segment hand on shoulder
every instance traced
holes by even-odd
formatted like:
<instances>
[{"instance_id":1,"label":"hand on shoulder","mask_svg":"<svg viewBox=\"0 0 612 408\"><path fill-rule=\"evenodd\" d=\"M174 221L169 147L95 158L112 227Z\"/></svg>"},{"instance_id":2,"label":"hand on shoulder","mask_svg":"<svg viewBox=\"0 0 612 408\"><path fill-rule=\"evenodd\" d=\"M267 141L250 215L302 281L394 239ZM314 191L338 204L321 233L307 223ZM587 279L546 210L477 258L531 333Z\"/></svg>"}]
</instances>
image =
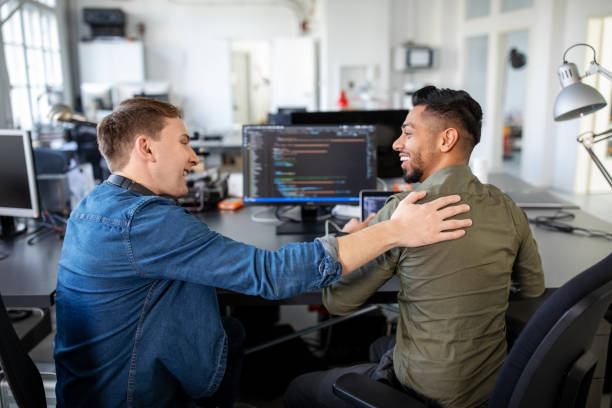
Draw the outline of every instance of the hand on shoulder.
<instances>
[{"instance_id":1,"label":"hand on shoulder","mask_svg":"<svg viewBox=\"0 0 612 408\"><path fill-rule=\"evenodd\" d=\"M472 224L472 219L454 220L448 220L456 215L468 212L470 209L468 204L450 205L460 201L460 196L454 195L442 197L424 204L415 203L425 197L425 191L411 193L400 202L389 220L393 223L398 235L398 246L413 247L421 246L447 240L456 239L466 234L464 229Z\"/></svg>"}]
</instances>

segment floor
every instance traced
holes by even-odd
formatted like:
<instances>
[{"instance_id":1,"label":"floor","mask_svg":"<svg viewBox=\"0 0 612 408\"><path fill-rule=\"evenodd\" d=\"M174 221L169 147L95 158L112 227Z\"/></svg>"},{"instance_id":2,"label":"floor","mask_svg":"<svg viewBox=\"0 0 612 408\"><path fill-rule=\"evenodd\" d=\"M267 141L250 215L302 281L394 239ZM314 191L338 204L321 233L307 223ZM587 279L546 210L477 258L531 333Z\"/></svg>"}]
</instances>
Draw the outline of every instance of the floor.
<instances>
[{"instance_id":1,"label":"floor","mask_svg":"<svg viewBox=\"0 0 612 408\"><path fill-rule=\"evenodd\" d=\"M574 203L580 206L582 210L607 222L612 224L612 193L603 194L581 195L575 195L554 191L560 198ZM280 313L280 323L290 324L296 330L300 330L317 322L317 314L313 312L309 312L306 306L282 306ZM36 347L29 354L36 363L47 364L53 364L53 335L49 335ZM251 407L266 408L279 408L283 406L282 402L282 398L275 398L271 400L265 400L254 398L242 398L236 408L247 408ZM610 395L606 394L602 402L602 407L610 407ZM55 328L55 313L52 309L53 323ZM16 324L30 324L27 320ZM315 334L310 334L311 339Z\"/></svg>"}]
</instances>

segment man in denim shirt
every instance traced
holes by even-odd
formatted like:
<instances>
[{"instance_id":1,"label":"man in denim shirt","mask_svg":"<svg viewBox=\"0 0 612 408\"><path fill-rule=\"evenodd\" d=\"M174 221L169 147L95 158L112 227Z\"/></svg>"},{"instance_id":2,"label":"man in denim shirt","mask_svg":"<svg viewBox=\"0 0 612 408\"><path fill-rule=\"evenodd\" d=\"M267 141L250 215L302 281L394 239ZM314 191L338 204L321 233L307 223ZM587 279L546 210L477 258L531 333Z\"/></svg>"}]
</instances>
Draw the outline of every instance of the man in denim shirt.
<instances>
[{"instance_id":1,"label":"man in denim shirt","mask_svg":"<svg viewBox=\"0 0 612 408\"><path fill-rule=\"evenodd\" d=\"M289 244L275 251L262 250L227 238L213 231L178 205L175 199L187 193L185 176L198 162L178 110L170 104L143 98L135 98L124 102L98 125L98 144L113 174L79 203L70 216L59 266L56 301L57 325L54 354L57 372L57 400L60 407L90 407L193 406L198 399L220 406L232 406L236 391L233 385L238 377L239 364L231 349L234 341L224 328L240 334L240 329L225 327L220 316L215 291L216 287L272 299L287 297L326 286L387 250L397 246L418 246L463 236L471 220L445 220L469 209L467 205L447 206L458 201L458 196L445 197L425 205L415 205L425 194L414 194L402 202L390 220L346 237L319 239L313 242Z\"/></svg>"}]
</instances>

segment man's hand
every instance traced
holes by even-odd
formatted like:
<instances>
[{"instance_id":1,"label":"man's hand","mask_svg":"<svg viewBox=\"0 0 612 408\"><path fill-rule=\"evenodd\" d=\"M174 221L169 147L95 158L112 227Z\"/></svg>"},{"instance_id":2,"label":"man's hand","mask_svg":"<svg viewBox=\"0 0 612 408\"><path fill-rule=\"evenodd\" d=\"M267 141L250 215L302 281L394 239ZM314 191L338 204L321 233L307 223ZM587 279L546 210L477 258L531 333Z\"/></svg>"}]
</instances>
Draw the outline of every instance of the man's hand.
<instances>
[{"instance_id":1,"label":"man's hand","mask_svg":"<svg viewBox=\"0 0 612 408\"><path fill-rule=\"evenodd\" d=\"M351 233L353 233L361 230L367 227L369 223L376 215L375 213L371 213L367 218L367 219L362 222L355 218L350 219L342 228L342 232Z\"/></svg>"},{"instance_id":2,"label":"man's hand","mask_svg":"<svg viewBox=\"0 0 612 408\"><path fill-rule=\"evenodd\" d=\"M469 227L472 223L471 219L455 220L446 220L458 214L469 212L470 207L466 204L448 206L461 200L458 195L442 197L425 204L414 204L419 200L425 197L426 192L412 192L400 202L390 219L394 224L395 229L402 232L395 246L415 247L462 237L466 232L460 228Z\"/></svg>"}]
</instances>

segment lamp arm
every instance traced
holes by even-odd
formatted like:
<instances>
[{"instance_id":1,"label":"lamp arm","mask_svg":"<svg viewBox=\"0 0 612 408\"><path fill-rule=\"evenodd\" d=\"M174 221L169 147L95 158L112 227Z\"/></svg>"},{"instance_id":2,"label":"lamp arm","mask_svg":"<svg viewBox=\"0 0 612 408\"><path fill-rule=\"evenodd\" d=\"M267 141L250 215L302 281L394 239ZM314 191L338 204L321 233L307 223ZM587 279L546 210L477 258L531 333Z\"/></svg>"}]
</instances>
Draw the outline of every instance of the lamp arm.
<instances>
[{"instance_id":1,"label":"lamp arm","mask_svg":"<svg viewBox=\"0 0 612 408\"><path fill-rule=\"evenodd\" d=\"M591 147L598 142L612 138L612 128L607 130L600 133L586 132L579 135L577 139L578 142L586 146Z\"/></svg>"},{"instance_id":2,"label":"lamp arm","mask_svg":"<svg viewBox=\"0 0 612 408\"><path fill-rule=\"evenodd\" d=\"M584 77L598 73L605 77L609 80L612 81L612 72L608 70L600 65L594 60L593 60L585 72L585 76Z\"/></svg>"},{"instance_id":3,"label":"lamp arm","mask_svg":"<svg viewBox=\"0 0 612 408\"><path fill-rule=\"evenodd\" d=\"M592 132L588 132L577 137L577 141L583 145L589 155L604 177L608 183L612 188L612 177L603 164L591 148L596 143L608 139L612 138L612 128L598 134L593 134Z\"/></svg>"},{"instance_id":4,"label":"lamp arm","mask_svg":"<svg viewBox=\"0 0 612 408\"><path fill-rule=\"evenodd\" d=\"M594 134L593 137L593 143L598 143L598 142L612 138L612 128L598 134Z\"/></svg>"}]
</instances>

